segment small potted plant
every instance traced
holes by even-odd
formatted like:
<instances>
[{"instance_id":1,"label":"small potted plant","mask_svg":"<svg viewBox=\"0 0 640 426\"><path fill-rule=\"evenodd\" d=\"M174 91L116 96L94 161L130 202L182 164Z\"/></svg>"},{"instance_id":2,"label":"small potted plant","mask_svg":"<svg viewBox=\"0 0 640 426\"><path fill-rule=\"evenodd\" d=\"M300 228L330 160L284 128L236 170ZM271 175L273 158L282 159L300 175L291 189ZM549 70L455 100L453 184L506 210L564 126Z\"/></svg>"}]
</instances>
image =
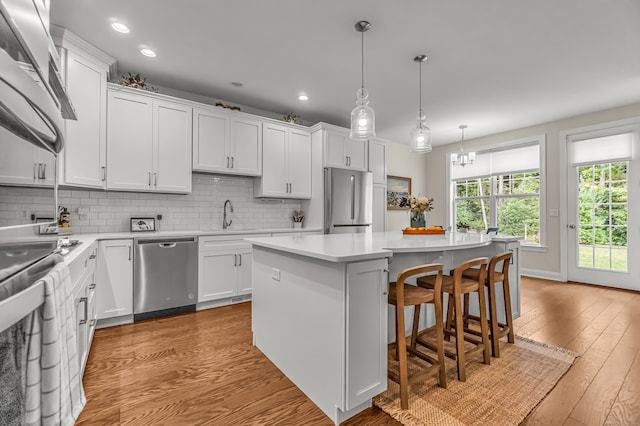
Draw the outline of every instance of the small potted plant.
<instances>
[{"instance_id":1,"label":"small potted plant","mask_svg":"<svg viewBox=\"0 0 640 426\"><path fill-rule=\"evenodd\" d=\"M301 210L294 210L293 217L292 215L293 223L293 227L296 228L302 228L302 224L304 217L303 211Z\"/></svg>"},{"instance_id":2,"label":"small potted plant","mask_svg":"<svg viewBox=\"0 0 640 426\"><path fill-rule=\"evenodd\" d=\"M457 228L458 232L463 233L467 233L468 228L469 230L469 225L461 221L457 223Z\"/></svg>"}]
</instances>

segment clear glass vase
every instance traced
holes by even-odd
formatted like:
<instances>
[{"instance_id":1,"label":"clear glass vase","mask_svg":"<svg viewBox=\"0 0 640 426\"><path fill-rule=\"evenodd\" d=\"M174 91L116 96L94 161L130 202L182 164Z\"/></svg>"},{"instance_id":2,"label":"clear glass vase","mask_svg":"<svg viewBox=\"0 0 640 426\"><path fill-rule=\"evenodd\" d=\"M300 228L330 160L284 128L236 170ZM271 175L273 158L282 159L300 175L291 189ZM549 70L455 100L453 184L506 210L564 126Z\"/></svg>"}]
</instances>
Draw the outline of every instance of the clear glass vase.
<instances>
[{"instance_id":1,"label":"clear glass vase","mask_svg":"<svg viewBox=\"0 0 640 426\"><path fill-rule=\"evenodd\" d=\"M414 228L426 227L426 223L425 216L424 212L411 212L411 227Z\"/></svg>"}]
</instances>

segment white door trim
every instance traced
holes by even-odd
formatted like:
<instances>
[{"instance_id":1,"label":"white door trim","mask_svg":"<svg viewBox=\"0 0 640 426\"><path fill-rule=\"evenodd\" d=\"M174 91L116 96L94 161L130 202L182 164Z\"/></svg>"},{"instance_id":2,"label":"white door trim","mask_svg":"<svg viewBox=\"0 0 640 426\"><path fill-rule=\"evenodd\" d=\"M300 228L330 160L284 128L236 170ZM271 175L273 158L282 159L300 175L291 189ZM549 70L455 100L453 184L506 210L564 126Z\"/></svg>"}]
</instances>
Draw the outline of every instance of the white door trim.
<instances>
[{"instance_id":1,"label":"white door trim","mask_svg":"<svg viewBox=\"0 0 640 426\"><path fill-rule=\"evenodd\" d=\"M568 187L568 178L569 168L567 163L568 157L568 141L570 137L583 133L594 132L623 127L628 127L640 125L640 116L610 122L606 122L588 126L566 130L559 133L559 145L560 150L559 155L559 175L561 207L560 212L560 280L566 282L568 278L568 262L567 258L568 246L568 237L567 233L569 200Z\"/></svg>"}]
</instances>

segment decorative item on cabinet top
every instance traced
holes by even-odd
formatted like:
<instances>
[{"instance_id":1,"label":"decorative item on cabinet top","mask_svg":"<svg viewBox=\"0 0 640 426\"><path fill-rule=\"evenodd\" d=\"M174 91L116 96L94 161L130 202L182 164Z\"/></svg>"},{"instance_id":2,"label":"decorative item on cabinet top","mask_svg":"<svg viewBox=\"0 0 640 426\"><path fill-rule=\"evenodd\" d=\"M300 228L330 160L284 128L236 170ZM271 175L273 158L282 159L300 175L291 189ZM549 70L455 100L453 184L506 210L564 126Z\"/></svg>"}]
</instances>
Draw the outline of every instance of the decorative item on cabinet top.
<instances>
[{"instance_id":1,"label":"decorative item on cabinet top","mask_svg":"<svg viewBox=\"0 0 640 426\"><path fill-rule=\"evenodd\" d=\"M146 83L146 78L140 76L140 73L133 74L130 72L128 72L128 76L121 76L121 77L118 83L123 86L140 89L156 93L158 93L158 89Z\"/></svg>"},{"instance_id":2,"label":"decorative item on cabinet top","mask_svg":"<svg viewBox=\"0 0 640 426\"><path fill-rule=\"evenodd\" d=\"M237 111L241 111L241 109L240 107L224 103L225 102L216 102L215 105L216 107L220 107L231 110Z\"/></svg>"},{"instance_id":3,"label":"decorative item on cabinet top","mask_svg":"<svg viewBox=\"0 0 640 426\"><path fill-rule=\"evenodd\" d=\"M300 117L296 114L290 113L286 113L288 114L283 115L282 119L286 122L299 125L303 125L303 123Z\"/></svg>"}]
</instances>

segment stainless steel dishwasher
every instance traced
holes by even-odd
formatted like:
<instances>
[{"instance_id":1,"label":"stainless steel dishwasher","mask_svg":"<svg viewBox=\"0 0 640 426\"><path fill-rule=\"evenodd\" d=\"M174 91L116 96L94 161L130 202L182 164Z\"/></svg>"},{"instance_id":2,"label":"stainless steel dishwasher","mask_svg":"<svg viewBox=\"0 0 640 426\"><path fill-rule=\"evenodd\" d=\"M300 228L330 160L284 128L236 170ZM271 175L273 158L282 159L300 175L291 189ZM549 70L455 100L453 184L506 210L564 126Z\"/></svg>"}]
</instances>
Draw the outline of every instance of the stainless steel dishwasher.
<instances>
[{"instance_id":1,"label":"stainless steel dishwasher","mask_svg":"<svg viewBox=\"0 0 640 426\"><path fill-rule=\"evenodd\" d=\"M134 274L134 321L178 313L195 311L195 305L197 301L197 271L198 246L196 237L188 238L135 239Z\"/></svg>"}]
</instances>

